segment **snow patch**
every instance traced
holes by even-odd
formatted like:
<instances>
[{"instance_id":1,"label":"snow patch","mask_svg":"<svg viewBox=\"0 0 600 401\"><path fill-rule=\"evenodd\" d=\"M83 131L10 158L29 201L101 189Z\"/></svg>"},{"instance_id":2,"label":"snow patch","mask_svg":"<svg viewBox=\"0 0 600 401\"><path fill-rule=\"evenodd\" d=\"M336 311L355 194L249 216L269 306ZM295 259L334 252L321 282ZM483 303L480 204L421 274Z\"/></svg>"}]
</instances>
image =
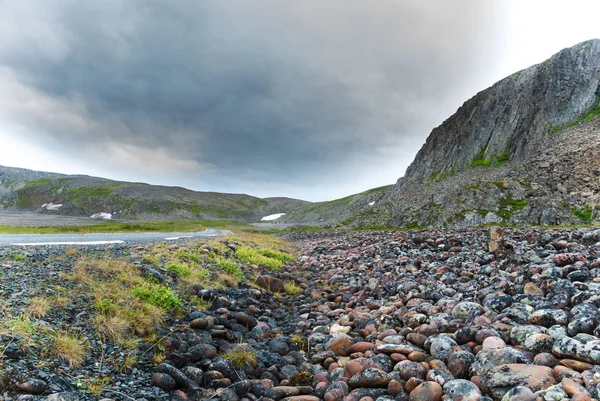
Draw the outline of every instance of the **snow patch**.
<instances>
[{"instance_id":1,"label":"snow patch","mask_svg":"<svg viewBox=\"0 0 600 401\"><path fill-rule=\"evenodd\" d=\"M274 214L266 216L261 219L261 221L272 221L277 219L281 217L287 213L276 213L278 214Z\"/></svg>"},{"instance_id":2,"label":"snow patch","mask_svg":"<svg viewBox=\"0 0 600 401\"><path fill-rule=\"evenodd\" d=\"M96 213L89 217L92 219L111 220L112 218L112 214L110 213L106 213L102 212L100 213Z\"/></svg>"},{"instance_id":3,"label":"snow patch","mask_svg":"<svg viewBox=\"0 0 600 401\"><path fill-rule=\"evenodd\" d=\"M375 201L370 202L368 204L369 206L373 206L375 203Z\"/></svg>"},{"instance_id":4,"label":"snow patch","mask_svg":"<svg viewBox=\"0 0 600 401\"><path fill-rule=\"evenodd\" d=\"M42 206L42 208L47 210L50 211L56 211L60 209L63 205L64 204L54 204L51 202L49 203L44 203Z\"/></svg>"}]
</instances>

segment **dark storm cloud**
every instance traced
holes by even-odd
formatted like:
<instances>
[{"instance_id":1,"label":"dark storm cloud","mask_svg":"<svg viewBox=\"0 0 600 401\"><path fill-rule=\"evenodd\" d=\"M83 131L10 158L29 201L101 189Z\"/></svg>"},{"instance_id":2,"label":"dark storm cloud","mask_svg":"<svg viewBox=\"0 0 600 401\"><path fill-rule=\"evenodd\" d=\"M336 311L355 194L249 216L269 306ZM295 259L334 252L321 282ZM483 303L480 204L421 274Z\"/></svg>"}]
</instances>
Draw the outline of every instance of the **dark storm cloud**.
<instances>
[{"instance_id":1,"label":"dark storm cloud","mask_svg":"<svg viewBox=\"0 0 600 401\"><path fill-rule=\"evenodd\" d=\"M55 148L101 161L103 157L125 165L133 159L139 169L163 168L192 177L219 189L217 182L234 182L237 177L252 185L295 179L298 184L340 182L334 173L347 170L359 161L375 164L387 149L417 149L433 126L446 116L447 98L478 66L472 52L478 48L488 1L353 1L349 0L305 1L260 0L198 1L82 1L23 2L16 0L0 4L0 77L6 81L0 88L12 93L18 103L1 112L5 118L30 128L32 138Z\"/></svg>"}]
</instances>

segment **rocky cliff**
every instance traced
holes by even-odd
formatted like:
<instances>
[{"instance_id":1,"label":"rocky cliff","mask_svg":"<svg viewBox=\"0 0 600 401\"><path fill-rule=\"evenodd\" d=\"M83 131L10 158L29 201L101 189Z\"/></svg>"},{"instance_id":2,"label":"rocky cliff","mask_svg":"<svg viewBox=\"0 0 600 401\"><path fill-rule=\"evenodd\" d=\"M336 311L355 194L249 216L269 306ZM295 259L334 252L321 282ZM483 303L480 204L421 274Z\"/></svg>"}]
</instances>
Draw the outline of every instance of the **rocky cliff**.
<instances>
[{"instance_id":1,"label":"rocky cliff","mask_svg":"<svg viewBox=\"0 0 600 401\"><path fill-rule=\"evenodd\" d=\"M599 174L600 124L596 116L600 114L600 40L596 39L563 50L544 62L513 74L471 98L441 125L433 130L406 173L384 197L370 215L355 216L354 223L416 227L437 226L467 226L504 223L514 225L591 223L595 218L600 187Z\"/></svg>"}]
</instances>

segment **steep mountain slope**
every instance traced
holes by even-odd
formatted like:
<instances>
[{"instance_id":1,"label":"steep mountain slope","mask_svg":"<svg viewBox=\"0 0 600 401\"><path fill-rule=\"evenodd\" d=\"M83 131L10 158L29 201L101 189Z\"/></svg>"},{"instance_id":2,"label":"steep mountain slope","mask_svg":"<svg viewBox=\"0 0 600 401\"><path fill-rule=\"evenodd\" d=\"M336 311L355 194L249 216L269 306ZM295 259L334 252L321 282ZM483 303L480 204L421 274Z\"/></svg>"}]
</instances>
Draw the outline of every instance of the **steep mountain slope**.
<instances>
[{"instance_id":1,"label":"steep mountain slope","mask_svg":"<svg viewBox=\"0 0 600 401\"><path fill-rule=\"evenodd\" d=\"M89 216L99 213L111 213L115 218L147 220L182 219L208 219L250 221L258 221L263 216L274 213L290 212L309 205L309 202L286 198L272 198L264 199L242 194L227 194L211 192L199 192L177 187L158 186L139 183L122 182L93 177L76 175L72 176L34 171L0 166L0 210L40 212L76 216ZM54 210L50 205L62 205Z\"/></svg>"},{"instance_id":2,"label":"steep mountain slope","mask_svg":"<svg viewBox=\"0 0 600 401\"><path fill-rule=\"evenodd\" d=\"M600 40L596 39L563 50L544 62L512 75L472 97L452 116L432 132L405 174L384 197L370 214L354 216L355 224L376 224L414 227L437 226L467 226L496 223L521 225L534 224L571 224L591 221L596 217L595 207L600 189L600 153L600 123L596 116L600 114Z\"/></svg>"}]
</instances>

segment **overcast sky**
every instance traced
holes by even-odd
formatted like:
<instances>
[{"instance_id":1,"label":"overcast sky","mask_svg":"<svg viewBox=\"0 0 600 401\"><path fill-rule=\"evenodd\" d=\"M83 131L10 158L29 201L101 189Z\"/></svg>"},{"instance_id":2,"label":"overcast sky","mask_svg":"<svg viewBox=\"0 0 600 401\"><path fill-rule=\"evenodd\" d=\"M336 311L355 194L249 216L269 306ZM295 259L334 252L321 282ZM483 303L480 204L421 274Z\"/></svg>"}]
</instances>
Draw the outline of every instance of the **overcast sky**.
<instances>
[{"instance_id":1,"label":"overcast sky","mask_svg":"<svg viewBox=\"0 0 600 401\"><path fill-rule=\"evenodd\" d=\"M394 182L402 175L432 129L452 114L464 101L505 76L551 57L553 53L582 41L600 37L600 1L524 0L293 0L124 0L120 1L40 0L0 0L0 164L63 173L80 173L116 179L183 186L198 190L243 193L259 196L287 196L316 201L333 199Z\"/></svg>"}]
</instances>

